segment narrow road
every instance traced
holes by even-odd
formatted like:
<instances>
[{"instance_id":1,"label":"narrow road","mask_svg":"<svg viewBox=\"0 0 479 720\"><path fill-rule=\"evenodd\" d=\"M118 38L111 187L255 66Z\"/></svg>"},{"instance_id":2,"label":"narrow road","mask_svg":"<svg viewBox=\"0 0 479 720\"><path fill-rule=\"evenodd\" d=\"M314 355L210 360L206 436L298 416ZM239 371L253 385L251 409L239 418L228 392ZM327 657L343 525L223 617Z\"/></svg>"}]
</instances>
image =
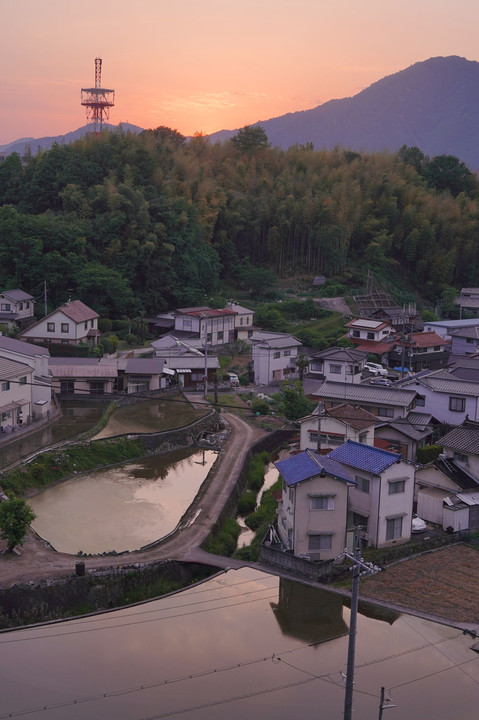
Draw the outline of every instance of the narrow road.
<instances>
[{"instance_id":1,"label":"narrow road","mask_svg":"<svg viewBox=\"0 0 479 720\"><path fill-rule=\"evenodd\" d=\"M148 563L168 559L199 562L208 556L200 547L209 534L211 528L218 519L225 504L229 498L241 471L246 455L253 444L265 435L264 431L254 428L234 414L223 413L231 431L202 490L188 510L175 532L157 544L146 549L115 556L90 556L81 558L85 563L86 571L103 568L117 568L139 563ZM5 589L13 585L32 582L36 584L43 580L53 580L73 575L78 557L64 553L55 552L46 546L33 532L29 532L23 546L13 553L4 553L0 558L0 588ZM230 567L236 566L235 560L230 562Z\"/></svg>"}]
</instances>

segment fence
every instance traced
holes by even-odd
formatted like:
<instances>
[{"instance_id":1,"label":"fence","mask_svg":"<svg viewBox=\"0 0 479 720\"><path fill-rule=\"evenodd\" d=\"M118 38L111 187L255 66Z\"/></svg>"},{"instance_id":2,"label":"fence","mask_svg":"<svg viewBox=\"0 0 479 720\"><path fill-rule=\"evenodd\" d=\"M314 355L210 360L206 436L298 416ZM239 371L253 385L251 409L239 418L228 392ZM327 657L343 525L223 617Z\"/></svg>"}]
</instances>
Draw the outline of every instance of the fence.
<instances>
[{"instance_id":1,"label":"fence","mask_svg":"<svg viewBox=\"0 0 479 720\"><path fill-rule=\"evenodd\" d=\"M324 582L332 577L333 560L314 562L305 558L298 557L275 548L262 545L259 558L260 562L283 570L288 573L311 579L311 580Z\"/></svg>"}]
</instances>

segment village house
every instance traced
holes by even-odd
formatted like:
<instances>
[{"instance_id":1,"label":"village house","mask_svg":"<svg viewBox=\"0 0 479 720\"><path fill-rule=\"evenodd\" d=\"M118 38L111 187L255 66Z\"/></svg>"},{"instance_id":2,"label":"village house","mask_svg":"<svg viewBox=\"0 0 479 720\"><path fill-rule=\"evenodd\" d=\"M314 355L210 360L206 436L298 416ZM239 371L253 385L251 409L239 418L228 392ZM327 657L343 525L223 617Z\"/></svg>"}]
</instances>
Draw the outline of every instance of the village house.
<instances>
[{"instance_id":1,"label":"village house","mask_svg":"<svg viewBox=\"0 0 479 720\"><path fill-rule=\"evenodd\" d=\"M47 349L12 338L0 335L0 358L10 359L27 366L31 369L32 374L31 397L31 419L38 420L49 417L51 409L51 379L48 366L50 354Z\"/></svg>"},{"instance_id":2,"label":"village house","mask_svg":"<svg viewBox=\"0 0 479 720\"><path fill-rule=\"evenodd\" d=\"M95 358L71 357L49 358L49 369L51 376L52 388L55 393L65 395L77 394L83 396L110 394L114 392L117 388L118 369L116 360L106 361Z\"/></svg>"},{"instance_id":3,"label":"village house","mask_svg":"<svg viewBox=\"0 0 479 720\"><path fill-rule=\"evenodd\" d=\"M392 387L363 384L344 383L325 381L315 389L311 396L315 399L323 401L326 409L345 403L363 408L377 417L378 421L390 418L406 418L409 412L415 408L416 402L416 393L415 389L400 387Z\"/></svg>"},{"instance_id":4,"label":"village house","mask_svg":"<svg viewBox=\"0 0 479 720\"><path fill-rule=\"evenodd\" d=\"M235 336L235 340L241 340L246 342L250 342L251 337L255 329L254 326L254 311L231 301L226 304L226 308L236 313L234 322Z\"/></svg>"},{"instance_id":5,"label":"village house","mask_svg":"<svg viewBox=\"0 0 479 720\"><path fill-rule=\"evenodd\" d=\"M277 526L278 534L286 550L300 557L305 557L314 561L336 559L345 549L348 512L348 488L355 485L354 477L339 463L327 456L320 456L306 449L304 452L276 462L275 466L283 479L281 499L279 500L277 514Z\"/></svg>"},{"instance_id":6,"label":"village house","mask_svg":"<svg viewBox=\"0 0 479 720\"><path fill-rule=\"evenodd\" d=\"M228 308L224 309L212 309L206 306L181 308L173 312L174 318L174 330L200 338L204 346L213 346L233 342L235 339L235 322L236 312Z\"/></svg>"},{"instance_id":7,"label":"village house","mask_svg":"<svg viewBox=\"0 0 479 720\"><path fill-rule=\"evenodd\" d=\"M457 527L459 516L454 517L449 514L455 512L464 501L455 502L453 498L458 494L467 493L477 494L479 490L479 423L468 419L458 427L454 428L439 440L444 449L438 459L416 470L417 512L425 520L440 525L446 530L450 525L454 529L465 529L470 526L464 523L464 512L461 517L461 528ZM474 528L478 528L477 517L471 518ZM461 505L461 510L470 507L467 503ZM449 512L444 511L449 507Z\"/></svg>"},{"instance_id":8,"label":"village house","mask_svg":"<svg viewBox=\"0 0 479 720\"><path fill-rule=\"evenodd\" d=\"M254 383L258 385L280 384L284 380L298 377L296 361L301 343L298 339L291 335L273 332L260 331L255 333L251 336L252 348L252 360L254 375Z\"/></svg>"},{"instance_id":9,"label":"village house","mask_svg":"<svg viewBox=\"0 0 479 720\"><path fill-rule=\"evenodd\" d=\"M355 485L350 489L349 496L350 519L353 525L363 527L362 534L364 541L376 547L385 547L409 541L411 534L413 507L415 466L397 454L349 440L325 456L342 464L355 479Z\"/></svg>"},{"instance_id":10,"label":"village house","mask_svg":"<svg viewBox=\"0 0 479 720\"><path fill-rule=\"evenodd\" d=\"M26 327L34 322L34 306L35 302L34 297L19 289L12 290L6 290L0 293L0 325L6 325L9 329L16 326L22 328Z\"/></svg>"},{"instance_id":11,"label":"village house","mask_svg":"<svg viewBox=\"0 0 479 720\"><path fill-rule=\"evenodd\" d=\"M451 355L468 356L476 354L479 350L479 324L451 330L450 336L451 338Z\"/></svg>"},{"instance_id":12,"label":"village house","mask_svg":"<svg viewBox=\"0 0 479 720\"><path fill-rule=\"evenodd\" d=\"M462 288L459 296L456 298L455 303L459 306L461 317L464 312L477 316L479 316L479 288L471 287L466 288Z\"/></svg>"},{"instance_id":13,"label":"village house","mask_svg":"<svg viewBox=\"0 0 479 720\"><path fill-rule=\"evenodd\" d=\"M69 301L24 330L18 335L20 339L35 343L76 345L83 343L93 346L97 346L99 337L98 322L99 315L80 300Z\"/></svg>"},{"instance_id":14,"label":"village house","mask_svg":"<svg viewBox=\"0 0 479 720\"><path fill-rule=\"evenodd\" d=\"M479 326L479 318L475 318L471 319L465 319L453 320L447 319L436 321L424 322L423 332L429 332L434 331L444 339L447 341L451 341L452 333L456 330L469 327Z\"/></svg>"},{"instance_id":15,"label":"village house","mask_svg":"<svg viewBox=\"0 0 479 720\"><path fill-rule=\"evenodd\" d=\"M439 425L431 415L413 411L404 418L398 418L376 424L375 429L375 446L394 452L400 453L405 459L416 462L418 448L433 443L437 436Z\"/></svg>"},{"instance_id":16,"label":"village house","mask_svg":"<svg viewBox=\"0 0 479 720\"><path fill-rule=\"evenodd\" d=\"M345 324L348 329L347 335L352 342L358 347L365 341L376 343L384 341L390 334L396 332L393 326L390 322L365 318L357 318Z\"/></svg>"},{"instance_id":17,"label":"village house","mask_svg":"<svg viewBox=\"0 0 479 720\"><path fill-rule=\"evenodd\" d=\"M461 424L467 415L471 420L479 420L479 382L461 380L443 369L423 375L407 379L401 382L401 387L405 389L413 389L417 392L416 406L420 411L431 415L443 424L456 426Z\"/></svg>"},{"instance_id":18,"label":"village house","mask_svg":"<svg viewBox=\"0 0 479 720\"><path fill-rule=\"evenodd\" d=\"M350 348L332 347L325 350L313 353L310 357L308 369L309 377L333 381L357 383L361 382L362 373L366 359L367 361L367 353Z\"/></svg>"},{"instance_id":19,"label":"village house","mask_svg":"<svg viewBox=\"0 0 479 720\"><path fill-rule=\"evenodd\" d=\"M30 423L34 410L34 405L32 399L32 368L25 364L0 356L0 431L1 435L14 432L25 423Z\"/></svg>"},{"instance_id":20,"label":"village house","mask_svg":"<svg viewBox=\"0 0 479 720\"><path fill-rule=\"evenodd\" d=\"M448 342L434 331L407 334L404 339L399 335L389 351L388 363L390 367L402 366L403 356L405 365L411 371L415 373L419 372L424 369L428 369L435 370L446 366L450 351L450 347Z\"/></svg>"},{"instance_id":21,"label":"village house","mask_svg":"<svg viewBox=\"0 0 479 720\"><path fill-rule=\"evenodd\" d=\"M300 428L300 450L310 449L324 454L329 452L349 439L359 442L374 445L374 430L377 419L374 415L359 407L344 403L326 410L318 405L312 414L299 420ZM320 442L318 450L318 432L320 432Z\"/></svg>"}]
</instances>

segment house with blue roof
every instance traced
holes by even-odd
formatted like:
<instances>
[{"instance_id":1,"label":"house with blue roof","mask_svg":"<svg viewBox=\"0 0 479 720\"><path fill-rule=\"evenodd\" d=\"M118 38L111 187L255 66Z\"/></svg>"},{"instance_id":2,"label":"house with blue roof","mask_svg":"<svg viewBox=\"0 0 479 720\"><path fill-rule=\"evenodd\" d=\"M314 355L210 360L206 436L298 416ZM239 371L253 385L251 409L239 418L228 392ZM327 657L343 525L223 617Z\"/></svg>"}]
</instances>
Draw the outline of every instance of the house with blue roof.
<instances>
[{"instance_id":1,"label":"house with blue roof","mask_svg":"<svg viewBox=\"0 0 479 720\"><path fill-rule=\"evenodd\" d=\"M352 524L364 526L363 537L368 544L378 547L385 547L410 541L413 510L415 474L415 465L399 454L349 440L331 452L326 457L344 466L355 481L349 492L349 518Z\"/></svg>"},{"instance_id":2,"label":"house with blue roof","mask_svg":"<svg viewBox=\"0 0 479 720\"><path fill-rule=\"evenodd\" d=\"M346 545L346 532L348 517L348 489L356 484L353 474L329 455L321 456L309 449L305 451L274 463L283 480L281 498L278 503L277 524L278 535L287 551L297 556L307 557L314 561L335 559L343 552Z\"/></svg>"}]
</instances>

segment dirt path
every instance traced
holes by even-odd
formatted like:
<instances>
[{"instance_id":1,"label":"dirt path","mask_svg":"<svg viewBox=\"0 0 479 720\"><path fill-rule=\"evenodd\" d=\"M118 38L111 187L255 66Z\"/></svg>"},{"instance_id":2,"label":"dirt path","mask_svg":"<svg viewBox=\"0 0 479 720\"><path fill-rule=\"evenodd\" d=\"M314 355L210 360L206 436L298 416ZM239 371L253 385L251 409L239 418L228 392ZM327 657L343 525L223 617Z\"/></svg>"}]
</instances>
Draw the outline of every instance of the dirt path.
<instances>
[{"instance_id":1,"label":"dirt path","mask_svg":"<svg viewBox=\"0 0 479 720\"><path fill-rule=\"evenodd\" d=\"M207 485L184 516L181 524L171 536L160 543L145 550L127 553L120 556L94 556L81 558L85 563L86 572L94 569L125 566L137 563L148 563L166 559L189 560L199 556L199 547L206 538L228 499L240 473L247 453L251 446L264 435L264 431L254 428L233 414L223 413L231 431L211 472ZM15 553L6 553L0 556L0 588L8 588L15 584L53 580L72 575L79 558L70 554L56 552L48 548L33 532L29 532L23 546Z\"/></svg>"}]
</instances>

